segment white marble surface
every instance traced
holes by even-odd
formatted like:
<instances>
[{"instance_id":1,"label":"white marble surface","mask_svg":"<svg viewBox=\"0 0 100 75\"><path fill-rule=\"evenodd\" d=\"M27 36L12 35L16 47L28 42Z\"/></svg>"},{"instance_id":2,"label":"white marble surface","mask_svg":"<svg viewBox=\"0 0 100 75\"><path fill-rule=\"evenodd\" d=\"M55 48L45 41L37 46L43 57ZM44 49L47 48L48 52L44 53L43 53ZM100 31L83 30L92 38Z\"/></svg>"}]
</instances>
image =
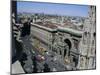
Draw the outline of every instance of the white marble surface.
<instances>
[{"instance_id":1,"label":"white marble surface","mask_svg":"<svg viewBox=\"0 0 100 75\"><path fill-rule=\"evenodd\" d=\"M17 61L13 64L12 65L12 72L11 70L12 74L25 73L19 61Z\"/></svg>"}]
</instances>

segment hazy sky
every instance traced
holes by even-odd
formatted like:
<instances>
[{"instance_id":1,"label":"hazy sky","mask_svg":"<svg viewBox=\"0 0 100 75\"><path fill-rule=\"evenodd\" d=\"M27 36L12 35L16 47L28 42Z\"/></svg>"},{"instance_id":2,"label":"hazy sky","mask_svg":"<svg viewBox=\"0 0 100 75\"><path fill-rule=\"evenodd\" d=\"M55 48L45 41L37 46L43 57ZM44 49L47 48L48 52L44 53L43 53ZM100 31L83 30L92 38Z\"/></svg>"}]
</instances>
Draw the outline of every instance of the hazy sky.
<instances>
[{"instance_id":1,"label":"hazy sky","mask_svg":"<svg viewBox=\"0 0 100 75\"><path fill-rule=\"evenodd\" d=\"M80 5L66 4L61 4L47 3L33 2L26 2L28 1L24 2L19 2L21 1L17 2L17 11L20 12L36 13L40 13L53 14L64 15L68 16L66 15L71 16L82 16L87 17L88 15L89 6L87 5Z\"/></svg>"}]
</instances>

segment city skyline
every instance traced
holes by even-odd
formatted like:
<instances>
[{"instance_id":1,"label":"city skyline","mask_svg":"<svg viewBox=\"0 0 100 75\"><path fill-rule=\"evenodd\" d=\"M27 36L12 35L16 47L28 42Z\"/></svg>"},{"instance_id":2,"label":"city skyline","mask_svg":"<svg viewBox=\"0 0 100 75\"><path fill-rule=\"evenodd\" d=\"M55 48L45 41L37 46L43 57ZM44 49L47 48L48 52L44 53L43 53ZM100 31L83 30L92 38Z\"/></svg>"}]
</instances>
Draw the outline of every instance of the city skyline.
<instances>
[{"instance_id":1,"label":"city skyline","mask_svg":"<svg viewBox=\"0 0 100 75\"><path fill-rule=\"evenodd\" d=\"M70 16L76 16L87 17L88 15L89 6L87 5L82 5L68 4L62 4L50 3L46 3L42 2L44 3L36 2L23 2L19 1L18 3L17 1L17 12L23 13L21 12L32 13L41 13L53 15L57 15Z\"/></svg>"}]
</instances>

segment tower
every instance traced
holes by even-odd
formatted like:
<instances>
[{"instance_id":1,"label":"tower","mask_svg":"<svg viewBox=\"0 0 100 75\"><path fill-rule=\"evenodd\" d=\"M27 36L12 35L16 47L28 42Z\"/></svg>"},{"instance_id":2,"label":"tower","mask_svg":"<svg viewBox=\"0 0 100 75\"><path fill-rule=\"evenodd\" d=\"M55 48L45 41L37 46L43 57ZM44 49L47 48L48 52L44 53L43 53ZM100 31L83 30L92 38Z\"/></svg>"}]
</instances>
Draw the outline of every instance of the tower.
<instances>
[{"instance_id":1,"label":"tower","mask_svg":"<svg viewBox=\"0 0 100 75\"><path fill-rule=\"evenodd\" d=\"M84 33L83 31L83 36L80 43L80 53L78 67L76 68L81 69L94 69L96 66L95 62L96 64L96 6L89 6L89 10L88 14L89 14L87 18L86 18L84 22L84 28L83 29Z\"/></svg>"}]
</instances>

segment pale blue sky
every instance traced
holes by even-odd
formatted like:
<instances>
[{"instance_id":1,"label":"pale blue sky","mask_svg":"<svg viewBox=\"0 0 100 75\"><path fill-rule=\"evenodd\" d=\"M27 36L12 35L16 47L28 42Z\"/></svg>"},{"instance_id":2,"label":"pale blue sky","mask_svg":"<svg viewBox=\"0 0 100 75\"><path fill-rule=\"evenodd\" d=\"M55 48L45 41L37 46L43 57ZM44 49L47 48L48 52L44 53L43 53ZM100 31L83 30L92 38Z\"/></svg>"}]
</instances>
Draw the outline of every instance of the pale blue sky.
<instances>
[{"instance_id":1,"label":"pale blue sky","mask_svg":"<svg viewBox=\"0 0 100 75\"><path fill-rule=\"evenodd\" d=\"M88 15L89 6L87 5L81 5L67 4L61 4L49 3L45 3L41 2L43 3L39 2L31 2L25 1L27 2L22 1L18 1L20 2L17 2L17 11L20 12L36 13L43 13L56 15L55 14L61 15L65 15L68 16L66 15L71 16L80 16L87 17Z\"/></svg>"}]
</instances>

